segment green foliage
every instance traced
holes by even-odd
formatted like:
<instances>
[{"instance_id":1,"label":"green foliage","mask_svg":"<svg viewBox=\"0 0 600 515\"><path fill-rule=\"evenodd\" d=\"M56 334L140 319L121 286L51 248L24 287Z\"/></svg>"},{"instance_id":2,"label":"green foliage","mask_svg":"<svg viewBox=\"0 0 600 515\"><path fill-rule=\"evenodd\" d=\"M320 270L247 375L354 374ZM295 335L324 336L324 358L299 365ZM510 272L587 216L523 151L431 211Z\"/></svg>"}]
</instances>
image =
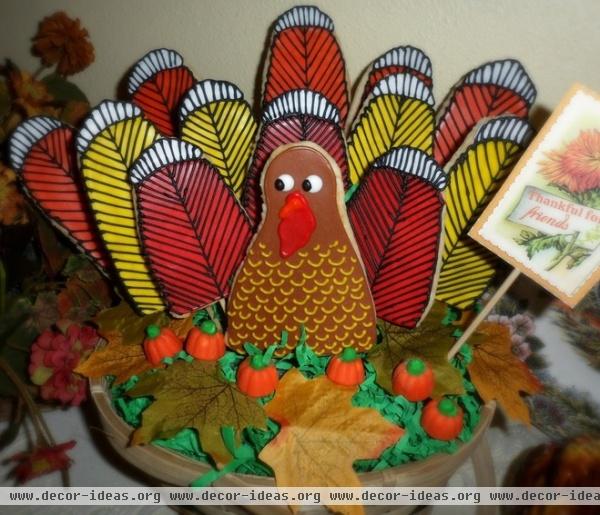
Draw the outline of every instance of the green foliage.
<instances>
[{"instance_id":1,"label":"green foliage","mask_svg":"<svg viewBox=\"0 0 600 515\"><path fill-rule=\"evenodd\" d=\"M518 244L526 247L527 254L530 259L534 257L534 255L542 251L553 248L561 252L565 249L568 243L568 239L566 235L547 235L543 233L523 230L517 240Z\"/></svg>"},{"instance_id":2,"label":"green foliage","mask_svg":"<svg viewBox=\"0 0 600 515\"><path fill-rule=\"evenodd\" d=\"M582 247L575 247L569 254L570 260L567 266L568 270L574 268L580 265L585 259L591 255L591 251Z\"/></svg>"},{"instance_id":3,"label":"green foliage","mask_svg":"<svg viewBox=\"0 0 600 515\"><path fill-rule=\"evenodd\" d=\"M595 188L589 190L574 194L572 194L576 201L577 202L586 206L596 209L600 209L600 188Z\"/></svg>"},{"instance_id":4,"label":"green foliage","mask_svg":"<svg viewBox=\"0 0 600 515\"><path fill-rule=\"evenodd\" d=\"M591 250L575 244L579 237L579 233L569 234L547 235L541 232L536 232L523 230L515 241L526 248L527 256L531 259L540 252L550 249L556 249L557 255L546 270L550 270L556 266L565 259L569 258L566 268L571 269L580 265L585 259L591 255Z\"/></svg>"},{"instance_id":5,"label":"green foliage","mask_svg":"<svg viewBox=\"0 0 600 515\"><path fill-rule=\"evenodd\" d=\"M53 96L55 100L61 103L75 100L73 101L89 102L86 96L78 86L56 73L53 73L48 75L41 80L45 85L49 93Z\"/></svg>"}]
</instances>

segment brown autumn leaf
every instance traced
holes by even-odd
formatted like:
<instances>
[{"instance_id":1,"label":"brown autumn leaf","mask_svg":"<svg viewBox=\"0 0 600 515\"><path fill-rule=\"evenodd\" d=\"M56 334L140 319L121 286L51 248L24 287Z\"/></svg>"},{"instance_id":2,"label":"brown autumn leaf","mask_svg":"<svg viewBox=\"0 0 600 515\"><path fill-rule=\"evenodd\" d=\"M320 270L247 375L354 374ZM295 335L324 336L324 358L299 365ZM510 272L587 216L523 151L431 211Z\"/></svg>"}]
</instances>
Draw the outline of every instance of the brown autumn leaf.
<instances>
[{"instance_id":1,"label":"brown autumn leaf","mask_svg":"<svg viewBox=\"0 0 600 515\"><path fill-rule=\"evenodd\" d=\"M391 379L394 368L402 361L412 358L420 358L431 366L435 376L435 387L433 395L437 397L450 394L463 394L464 390L461 373L447 360L447 353L454 343L452 334L457 327L441 325L446 313L445 304L435 302L427 317L416 329L408 330L386 322L380 324L383 334L383 341L369 353L369 360L377 372L376 382L383 388L393 394Z\"/></svg>"},{"instance_id":2,"label":"brown autumn leaf","mask_svg":"<svg viewBox=\"0 0 600 515\"><path fill-rule=\"evenodd\" d=\"M122 334L116 330L112 332L106 332L102 335L107 339L107 344L96 349L87 360L77 366L75 372L89 378L101 378L105 376L115 376L115 384L120 384L126 381L134 375L139 375L153 368L159 368L152 365L146 358L141 343L136 345L126 344L123 341Z\"/></svg>"},{"instance_id":3,"label":"brown autumn leaf","mask_svg":"<svg viewBox=\"0 0 600 515\"><path fill-rule=\"evenodd\" d=\"M57 236L56 230L52 226L47 218L36 212L36 229L38 241L42 252L44 269L50 278L54 278L60 274L71 252L62 242Z\"/></svg>"},{"instance_id":4,"label":"brown autumn leaf","mask_svg":"<svg viewBox=\"0 0 600 515\"><path fill-rule=\"evenodd\" d=\"M403 429L386 420L375 409L353 407L351 401L356 389L336 385L323 376L310 380L306 379L297 369L292 369L284 375L277 388L275 397L266 405L267 415L281 425L281 431L262 451L258 457L274 469L277 487L357 487L362 486L352 466L354 461L360 459L375 459L388 447L396 442L404 433ZM363 514L363 506L336 506L330 508L345 514ZM292 505L292 511L296 512L298 507Z\"/></svg>"},{"instance_id":5,"label":"brown autumn leaf","mask_svg":"<svg viewBox=\"0 0 600 515\"><path fill-rule=\"evenodd\" d=\"M23 114L16 110L11 110L4 118L0 118L1 121L0 126L0 143L4 143L7 139L21 122L22 122L24 118ZM12 105L12 99L11 101L11 107Z\"/></svg>"},{"instance_id":6,"label":"brown autumn leaf","mask_svg":"<svg viewBox=\"0 0 600 515\"><path fill-rule=\"evenodd\" d=\"M174 319L170 321L169 326L179 338L184 339L188 333L194 325L193 319L193 315L182 318Z\"/></svg>"},{"instance_id":7,"label":"brown autumn leaf","mask_svg":"<svg viewBox=\"0 0 600 515\"><path fill-rule=\"evenodd\" d=\"M142 378L136 387L127 393L131 396L153 396L155 400L143 413L142 424L132 435L131 445L148 444L154 439L172 437L184 428L194 428L199 432L202 449L213 457L218 463L225 463L233 459L222 440L221 427L232 426L237 437L245 427L266 428L266 418L264 410L257 401L241 393L235 385L225 380L216 364L195 360L192 362L178 361L166 369Z\"/></svg>"},{"instance_id":8,"label":"brown autumn leaf","mask_svg":"<svg viewBox=\"0 0 600 515\"><path fill-rule=\"evenodd\" d=\"M14 98L13 102L13 106L18 108L24 114L28 117L39 115L43 115L54 116L58 114L58 109L53 105L54 99L43 82L36 79L28 72L11 67L8 74L10 88Z\"/></svg>"},{"instance_id":9,"label":"brown autumn leaf","mask_svg":"<svg viewBox=\"0 0 600 515\"><path fill-rule=\"evenodd\" d=\"M138 316L125 301L116 307L104 310L97 315L94 320L98 327L98 333L108 341L107 345L100 347L94 351L88 359L77 367L76 372L90 378L99 378L109 375L115 376L115 384L122 383L134 375L139 375L153 368L163 368L154 366L147 361L142 346L145 336L145 330L148 325L156 324L162 327L169 326L182 340L193 325L193 316L172 320L163 312L158 312L144 316Z\"/></svg>"},{"instance_id":10,"label":"brown autumn leaf","mask_svg":"<svg viewBox=\"0 0 600 515\"><path fill-rule=\"evenodd\" d=\"M469 342L473 348L473 359L468 368L471 379L479 394L485 402L493 399L497 400L509 417L527 424L530 424L530 414L527 406L520 395L520 392L531 394L541 391L542 385L526 365L513 354L510 331L506 325L487 322L483 322Z\"/></svg>"},{"instance_id":11,"label":"brown autumn leaf","mask_svg":"<svg viewBox=\"0 0 600 515\"><path fill-rule=\"evenodd\" d=\"M83 321L88 320L92 317L101 309L105 308L111 304L111 290L106 280L101 276L99 272L95 272L97 276L95 280L88 281L84 281L77 275L68 278L65 287L58 293L58 306L61 317L75 321Z\"/></svg>"},{"instance_id":12,"label":"brown autumn leaf","mask_svg":"<svg viewBox=\"0 0 600 515\"><path fill-rule=\"evenodd\" d=\"M78 127L90 111L90 105L87 101L73 100L69 100L65 105L61 112L60 119L72 126Z\"/></svg>"},{"instance_id":13,"label":"brown autumn leaf","mask_svg":"<svg viewBox=\"0 0 600 515\"><path fill-rule=\"evenodd\" d=\"M16 175L13 170L5 166L0 161L0 224L7 225L26 224L29 220L25 206L26 202L25 199L18 189L16 179Z\"/></svg>"},{"instance_id":14,"label":"brown autumn leaf","mask_svg":"<svg viewBox=\"0 0 600 515\"><path fill-rule=\"evenodd\" d=\"M138 345L142 343L145 336L145 330L148 325L155 324L163 327L169 323L169 318L164 312L160 311L144 316L138 316L127 302L122 301L118 306L101 311L93 320L98 327L98 331L102 336L106 337L105 333L119 332L122 336L123 345Z\"/></svg>"}]
</instances>

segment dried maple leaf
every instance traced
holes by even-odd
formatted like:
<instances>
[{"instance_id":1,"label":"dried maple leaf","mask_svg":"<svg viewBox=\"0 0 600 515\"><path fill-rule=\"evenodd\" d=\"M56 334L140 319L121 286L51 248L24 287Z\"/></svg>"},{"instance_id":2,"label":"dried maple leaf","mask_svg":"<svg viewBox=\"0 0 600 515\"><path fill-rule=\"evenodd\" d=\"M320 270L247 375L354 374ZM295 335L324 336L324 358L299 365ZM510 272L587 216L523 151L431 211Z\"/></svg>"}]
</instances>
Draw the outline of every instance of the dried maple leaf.
<instances>
[{"instance_id":1,"label":"dried maple leaf","mask_svg":"<svg viewBox=\"0 0 600 515\"><path fill-rule=\"evenodd\" d=\"M107 282L97 272L97 279L94 281L85 282L76 275L68 278L66 282L65 288L60 291L58 295L58 307L60 315L63 318L75 321L87 321L101 309L111 304L111 292Z\"/></svg>"},{"instance_id":2,"label":"dried maple leaf","mask_svg":"<svg viewBox=\"0 0 600 515\"><path fill-rule=\"evenodd\" d=\"M384 322L380 324L383 334L383 341L369 353L369 360L376 370L378 385L392 393L392 374L395 367L402 361L412 358L420 358L426 362L432 367L435 377L435 387L433 395L438 396L450 394L464 394L464 389L460 372L448 362L447 355L454 342L452 335L456 328L455 326L445 326L441 323L446 314L446 306L436 301L425 320L415 329L409 330Z\"/></svg>"},{"instance_id":3,"label":"dried maple leaf","mask_svg":"<svg viewBox=\"0 0 600 515\"><path fill-rule=\"evenodd\" d=\"M171 437L184 428L195 428L199 433L203 450L209 453L217 462L226 463L233 458L224 445L221 434L221 427L232 426L238 438L242 429L249 426L262 429L266 429L266 418L264 410L257 401L241 393L235 386L224 379L217 365L196 360L190 363L179 361L166 369L144 378L127 394L133 396L152 395L155 400L143 413L142 424L132 435L131 445L150 443L154 439Z\"/></svg>"},{"instance_id":4,"label":"dried maple leaf","mask_svg":"<svg viewBox=\"0 0 600 515\"><path fill-rule=\"evenodd\" d=\"M97 348L88 359L76 367L75 372L90 378L101 378L105 376L115 376L115 384L120 384L127 380L134 375L139 375L155 367L146 358L141 344L125 344L119 331L102 333L108 343L104 346Z\"/></svg>"},{"instance_id":5,"label":"dried maple leaf","mask_svg":"<svg viewBox=\"0 0 600 515\"><path fill-rule=\"evenodd\" d=\"M187 336L187 334L191 329L194 325L194 317L195 316L191 315L185 318L181 318L172 320L169 324L170 329L172 329L177 336L183 339Z\"/></svg>"},{"instance_id":6,"label":"dried maple leaf","mask_svg":"<svg viewBox=\"0 0 600 515\"><path fill-rule=\"evenodd\" d=\"M58 109L53 106L54 99L43 82L36 79L29 73L11 66L8 73L9 83L13 96L13 105L20 112L28 117L39 115L44 115L53 116L58 114Z\"/></svg>"},{"instance_id":7,"label":"dried maple leaf","mask_svg":"<svg viewBox=\"0 0 600 515\"><path fill-rule=\"evenodd\" d=\"M59 310L57 304L57 294L51 291L43 291L37 295L35 302L33 305L32 314L29 323L35 328L37 332L41 333L47 329L59 320L60 316Z\"/></svg>"},{"instance_id":8,"label":"dried maple leaf","mask_svg":"<svg viewBox=\"0 0 600 515\"><path fill-rule=\"evenodd\" d=\"M473 347L473 359L468 369L472 381L482 399L486 402L493 399L497 400L509 417L530 424L530 414L527 406L521 397L519 391L531 394L541 391L541 384L525 364L513 354L511 341L510 330L506 325L484 322L479 327L474 337L470 338L470 343Z\"/></svg>"},{"instance_id":9,"label":"dried maple leaf","mask_svg":"<svg viewBox=\"0 0 600 515\"><path fill-rule=\"evenodd\" d=\"M120 332L122 336L122 343L125 345L138 345L142 343L145 335L145 330L148 325L155 324L160 326L164 326L168 324L169 320L168 316L163 312L158 312L144 316L138 316L127 302L121 302L118 306L101 311L94 319L94 323L98 326L98 331L102 336L106 337L106 333Z\"/></svg>"},{"instance_id":10,"label":"dried maple leaf","mask_svg":"<svg viewBox=\"0 0 600 515\"><path fill-rule=\"evenodd\" d=\"M99 378L109 375L115 376L115 384L119 384L127 380L134 375L139 375L155 367L148 362L144 353L142 344L145 337L145 330L148 325L155 324L162 326L169 326L180 338L184 338L193 325L193 315L182 319L170 320L162 311L141 317L135 314L129 305L123 301L119 306L102 311L94 320L98 327L98 332L108 341L107 345L96 349L88 359L77 367L75 371L89 378Z\"/></svg>"},{"instance_id":11,"label":"dried maple leaf","mask_svg":"<svg viewBox=\"0 0 600 515\"><path fill-rule=\"evenodd\" d=\"M0 161L0 224L6 225L21 224L27 224L28 218L25 206L26 203L24 198L18 190L16 180L16 176L13 170L5 166Z\"/></svg>"},{"instance_id":12,"label":"dried maple leaf","mask_svg":"<svg viewBox=\"0 0 600 515\"><path fill-rule=\"evenodd\" d=\"M60 119L68 124L76 127L80 125L90 110L90 105L87 101L73 100L69 100L65 105L61 113Z\"/></svg>"},{"instance_id":13,"label":"dried maple leaf","mask_svg":"<svg viewBox=\"0 0 600 515\"><path fill-rule=\"evenodd\" d=\"M280 433L260 452L260 458L273 468L278 487L357 487L362 486L352 466L356 459L375 459L388 447L396 442L405 431L385 419L375 409L353 407L351 401L356 389L336 385L323 376L311 380L305 379L297 369L291 369L280 381L275 397L266 405L267 415L281 425ZM362 506L336 506L331 508L346 514L363 513ZM292 507L292 511L297 511L297 507Z\"/></svg>"}]
</instances>

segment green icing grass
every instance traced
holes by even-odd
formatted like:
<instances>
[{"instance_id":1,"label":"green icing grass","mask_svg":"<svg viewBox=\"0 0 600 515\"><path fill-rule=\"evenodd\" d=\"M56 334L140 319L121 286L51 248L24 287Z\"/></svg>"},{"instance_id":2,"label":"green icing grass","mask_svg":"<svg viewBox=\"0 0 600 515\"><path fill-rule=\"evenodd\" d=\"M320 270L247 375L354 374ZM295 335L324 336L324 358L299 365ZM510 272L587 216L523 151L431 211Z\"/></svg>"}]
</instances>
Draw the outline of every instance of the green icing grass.
<instances>
[{"instance_id":1,"label":"green icing grass","mask_svg":"<svg viewBox=\"0 0 600 515\"><path fill-rule=\"evenodd\" d=\"M464 428L457 440L446 442L433 439L427 436L420 424L420 420L423 403L412 403L400 396L392 396L376 384L376 373L370 363L366 362L366 378L353 398L353 406L376 409L387 419L405 429L405 434L396 444L386 449L377 460L356 460L354 467L357 472L377 471L409 462L422 460L436 453L454 453L461 443L469 441L480 417L481 402L465 370L472 359L470 347L464 346L452 363L463 375L465 394L453 397L464 409ZM114 408L130 426L139 427L143 410L153 402L149 397L128 398L126 394L138 382L135 376L126 382L110 389ZM278 370L284 371L296 366L308 379L324 374L329 358L317 356L306 344L301 344L291 353L275 361ZM162 440L155 440L153 444L187 456L193 459L213 465L209 455L203 452L197 430L184 429L174 437ZM241 438L254 449L256 456L278 434L279 428L277 422L268 419L267 430L246 428ZM224 376L229 381L234 382L238 365L245 358L233 352L227 352L219 362ZM258 460L249 460L240 465L237 472L262 476L273 476L271 469ZM264 405L273 396L260 399Z\"/></svg>"}]
</instances>

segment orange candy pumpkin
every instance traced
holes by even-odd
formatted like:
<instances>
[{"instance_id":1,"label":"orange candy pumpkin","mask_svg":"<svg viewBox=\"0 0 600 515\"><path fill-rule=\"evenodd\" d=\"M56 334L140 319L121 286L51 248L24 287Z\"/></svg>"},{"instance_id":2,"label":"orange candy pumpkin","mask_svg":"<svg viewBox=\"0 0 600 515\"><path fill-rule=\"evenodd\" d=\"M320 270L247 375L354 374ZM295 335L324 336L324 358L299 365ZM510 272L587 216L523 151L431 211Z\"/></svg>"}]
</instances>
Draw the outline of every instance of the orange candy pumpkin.
<instances>
[{"instance_id":1,"label":"orange candy pumpkin","mask_svg":"<svg viewBox=\"0 0 600 515\"><path fill-rule=\"evenodd\" d=\"M226 349L224 339L224 335L218 331L215 323L211 320L204 320L200 327L193 327L188 333L186 341L186 352L197 359L207 361L214 361L220 359L225 353Z\"/></svg>"},{"instance_id":2,"label":"orange candy pumpkin","mask_svg":"<svg viewBox=\"0 0 600 515\"><path fill-rule=\"evenodd\" d=\"M343 352L339 355L332 357L328 365L326 372L328 378L335 383L344 386L355 386L363 382L365 377L365 372L364 365L361 358L357 354L355 350L351 348L345 348Z\"/></svg>"},{"instance_id":3,"label":"orange candy pumpkin","mask_svg":"<svg viewBox=\"0 0 600 515\"><path fill-rule=\"evenodd\" d=\"M177 354L182 350L183 346L182 342L178 336L170 329L166 327L162 329L155 325L149 325L146 329L146 337L143 344L144 351L147 359L152 365L159 365L165 357L171 358Z\"/></svg>"},{"instance_id":4,"label":"orange candy pumpkin","mask_svg":"<svg viewBox=\"0 0 600 515\"><path fill-rule=\"evenodd\" d=\"M417 358L413 358L399 364L394 370L392 378L392 387L395 394L404 396L408 400L412 402L416 402L424 400L431 397L435 384L434 375L430 367L423 361Z\"/></svg>"},{"instance_id":5,"label":"orange candy pumpkin","mask_svg":"<svg viewBox=\"0 0 600 515\"><path fill-rule=\"evenodd\" d=\"M258 354L246 358L240 365L237 372L237 386L241 392L251 397L260 397L268 395L274 392L278 383L278 374L275 365L271 362L270 355L264 355Z\"/></svg>"},{"instance_id":6,"label":"orange candy pumpkin","mask_svg":"<svg viewBox=\"0 0 600 515\"><path fill-rule=\"evenodd\" d=\"M446 441L455 439L462 432L464 415L462 410L453 400L446 398L439 400L433 400L429 401L423 410L421 418L421 424L426 433L433 438Z\"/></svg>"}]
</instances>

